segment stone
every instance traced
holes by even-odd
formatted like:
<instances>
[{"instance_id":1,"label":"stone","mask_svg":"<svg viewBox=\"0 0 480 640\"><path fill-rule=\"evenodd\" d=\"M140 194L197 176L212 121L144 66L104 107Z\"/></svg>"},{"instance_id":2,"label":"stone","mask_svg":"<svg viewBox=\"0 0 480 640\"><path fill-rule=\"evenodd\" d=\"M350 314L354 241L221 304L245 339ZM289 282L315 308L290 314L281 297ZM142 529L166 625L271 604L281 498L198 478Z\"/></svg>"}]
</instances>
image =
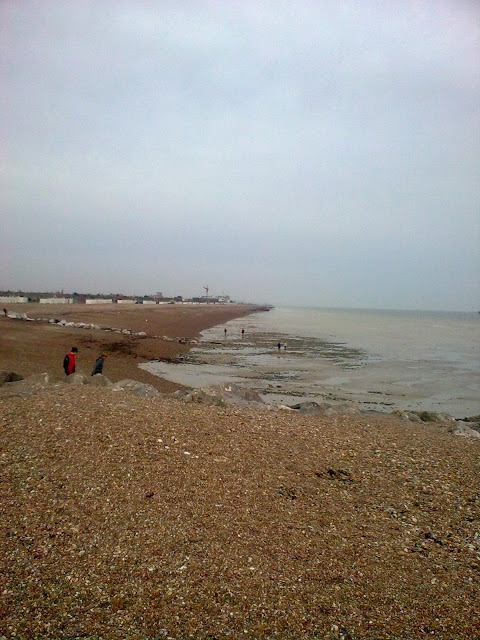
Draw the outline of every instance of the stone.
<instances>
[{"instance_id":1,"label":"stone","mask_svg":"<svg viewBox=\"0 0 480 640\"><path fill-rule=\"evenodd\" d=\"M1 386L6 383L15 382L19 381L23 379L23 376L14 372L8 371L2 371L4 370L0 371L0 386Z\"/></svg>"},{"instance_id":2,"label":"stone","mask_svg":"<svg viewBox=\"0 0 480 640\"><path fill-rule=\"evenodd\" d=\"M422 422L421 418L416 413L412 412L402 412L400 415L402 421L406 421L419 423Z\"/></svg>"},{"instance_id":3,"label":"stone","mask_svg":"<svg viewBox=\"0 0 480 640\"><path fill-rule=\"evenodd\" d=\"M455 425L449 430L455 435L466 436L476 438L480 438L480 431L474 428L472 428L472 424L464 421L458 420Z\"/></svg>"},{"instance_id":4,"label":"stone","mask_svg":"<svg viewBox=\"0 0 480 640\"><path fill-rule=\"evenodd\" d=\"M160 393L156 388L151 385L137 381L129 379L125 379L113 384L112 389L114 391L128 391L136 396L141 397L154 397L160 395Z\"/></svg>"},{"instance_id":5,"label":"stone","mask_svg":"<svg viewBox=\"0 0 480 640\"><path fill-rule=\"evenodd\" d=\"M265 404L259 394L254 391L247 389L243 389L232 383L221 383L223 384L185 391L180 390L173 395L185 402L195 402L207 404L213 404L218 406L233 405L248 407L260 406L265 407Z\"/></svg>"},{"instance_id":6,"label":"stone","mask_svg":"<svg viewBox=\"0 0 480 640\"><path fill-rule=\"evenodd\" d=\"M91 378L89 382L90 385L94 386L105 387L109 387L113 384L107 377L102 374L98 373L97 375L91 376Z\"/></svg>"},{"instance_id":7,"label":"stone","mask_svg":"<svg viewBox=\"0 0 480 640\"><path fill-rule=\"evenodd\" d=\"M80 372L76 372L76 373L70 375L66 377L66 382L67 384L78 385L88 384L89 383L89 379L88 378L84 373Z\"/></svg>"},{"instance_id":8,"label":"stone","mask_svg":"<svg viewBox=\"0 0 480 640\"><path fill-rule=\"evenodd\" d=\"M325 403L320 404L314 401L310 401L308 402L302 403L294 405L293 404L291 408L299 411L300 414L305 415L324 415L328 409L330 409L332 405Z\"/></svg>"}]
</instances>

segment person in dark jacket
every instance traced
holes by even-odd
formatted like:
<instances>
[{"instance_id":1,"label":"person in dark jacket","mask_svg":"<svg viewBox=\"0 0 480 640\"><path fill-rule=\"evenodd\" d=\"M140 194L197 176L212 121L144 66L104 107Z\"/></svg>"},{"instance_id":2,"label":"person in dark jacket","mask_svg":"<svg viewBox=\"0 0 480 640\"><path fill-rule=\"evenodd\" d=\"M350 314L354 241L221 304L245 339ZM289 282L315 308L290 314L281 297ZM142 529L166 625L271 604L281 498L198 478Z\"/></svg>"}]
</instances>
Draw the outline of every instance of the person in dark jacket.
<instances>
[{"instance_id":1,"label":"person in dark jacket","mask_svg":"<svg viewBox=\"0 0 480 640\"><path fill-rule=\"evenodd\" d=\"M75 373L75 355L78 351L77 347L72 347L71 351L65 356L63 364L64 370L67 376Z\"/></svg>"},{"instance_id":2,"label":"person in dark jacket","mask_svg":"<svg viewBox=\"0 0 480 640\"><path fill-rule=\"evenodd\" d=\"M102 374L104 362L104 359L108 356L104 353L103 353L99 356L95 362L91 375L92 376L96 375L97 374Z\"/></svg>"}]
</instances>

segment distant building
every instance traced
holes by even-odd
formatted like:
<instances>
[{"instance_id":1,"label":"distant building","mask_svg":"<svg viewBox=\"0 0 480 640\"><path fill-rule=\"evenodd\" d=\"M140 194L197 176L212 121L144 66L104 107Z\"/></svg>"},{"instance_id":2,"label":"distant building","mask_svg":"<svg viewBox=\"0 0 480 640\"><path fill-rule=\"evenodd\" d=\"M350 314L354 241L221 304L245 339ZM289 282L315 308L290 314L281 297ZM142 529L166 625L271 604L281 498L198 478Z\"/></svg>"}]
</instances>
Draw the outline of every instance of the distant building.
<instances>
[{"instance_id":1,"label":"distant building","mask_svg":"<svg viewBox=\"0 0 480 640\"><path fill-rule=\"evenodd\" d=\"M18 303L27 303L29 302L29 298L25 296L1 296L0 298L0 302L5 303L15 304Z\"/></svg>"},{"instance_id":2,"label":"distant building","mask_svg":"<svg viewBox=\"0 0 480 640\"><path fill-rule=\"evenodd\" d=\"M39 302L42 304L72 304L73 302L73 298L40 298Z\"/></svg>"},{"instance_id":3,"label":"distant building","mask_svg":"<svg viewBox=\"0 0 480 640\"><path fill-rule=\"evenodd\" d=\"M108 304L113 303L113 300L110 298L87 298L85 301L86 304Z\"/></svg>"}]
</instances>

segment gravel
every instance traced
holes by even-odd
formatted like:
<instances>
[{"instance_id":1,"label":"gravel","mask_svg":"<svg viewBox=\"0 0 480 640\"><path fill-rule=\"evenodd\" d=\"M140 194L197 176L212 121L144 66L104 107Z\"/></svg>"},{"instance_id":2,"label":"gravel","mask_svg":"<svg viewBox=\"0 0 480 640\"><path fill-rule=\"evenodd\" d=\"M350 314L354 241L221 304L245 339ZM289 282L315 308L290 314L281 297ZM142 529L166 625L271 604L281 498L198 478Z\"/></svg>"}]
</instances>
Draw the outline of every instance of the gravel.
<instances>
[{"instance_id":1,"label":"gravel","mask_svg":"<svg viewBox=\"0 0 480 640\"><path fill-rule=\"evenodd\" d=\"M471 639L480 637L479 591L480 553L479 441L452 435L444 424L410 424L390 416L303 416L284 411L249 410L188 404L167 397L141 398L103 388L56 384L25 396L0 395L0 637L29 639L218 639L222 638L303 639Z\"/></svg>"}]
</instances>

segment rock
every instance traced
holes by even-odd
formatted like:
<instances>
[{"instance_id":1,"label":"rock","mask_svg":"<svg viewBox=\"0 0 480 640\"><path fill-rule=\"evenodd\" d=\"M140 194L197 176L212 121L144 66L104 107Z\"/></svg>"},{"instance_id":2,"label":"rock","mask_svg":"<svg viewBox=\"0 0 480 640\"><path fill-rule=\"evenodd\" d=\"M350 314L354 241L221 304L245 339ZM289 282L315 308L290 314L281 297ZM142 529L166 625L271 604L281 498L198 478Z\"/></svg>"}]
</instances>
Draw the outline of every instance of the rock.
<instances>
[{"instance_id":1,"label":"rock","mask_svg":"<svg viewBox=\"0 0 480 640\"><path fill-rule=\"evenodd\" d=\"M474 428L472 423L467 422L459 420L455 424L449 431L455 435L466 436L476 438L480 438L480 430L476 430L480 427Z\"/></svg>"},{"instance_id":2,"label":"rock","mask_svg":"<svg viewBox=\"0 0 480 640\"><path fill-rule=\"evenodd\" d=\"M334 405L330 407L325 410L324 415L358 415L362 413L359 408L353 404L344 404Z\"/></svg>"},{"instance_id":3,"label":"rock","mask_svg":"<svg viewBox=\"0 0 480 640\"><path fill-rule=\"evenodd\" d=\"M146 332L141 331L136 334L139 337L145 337L147 336Z\"/></svg>"},{"instance_id":4,"label":"rock","mask_svg":"<svg viewBox=\"0 0 480 640\"><path fill-rule=\"evenodd\" d=\"M400 412L400 417L402 421L407 421L420 423L421 421L420 417L414 412Z\"/></svg>"},{"instance_id":5,"label":"rock","mask_svg":"<svg viewBox=\"0 0 480 640\"><path fill-rule=\"evenodd\" d=\"M325 403L320 404L313 401L302 403L294 405L290 408L297 410L300 414L305 415L313 415L317 414L324 415L328 409L332 408L332 405Z\"/></svg>"},{"instance_id":6,"label":"rock","mask_svg":"<svg viewBox=\"0 0 480 640\"><path fill-rule=\"evenodd\" d=\"M52 386L50 382L49 375L47 372L30 376L26 378L15 381L10 384L4 384L1 388L2 395L15 396L31 396L48 387Z\"/></svg>"},{"instance_id":7,"label":"rock","mask_svg":"<svg viewBox=\"0 0 480 640\"><path fill-rule=\"evenodd\" d=\"M66 383L68 384L79 385L87 384L89 383L89 379L85 374L81 372L77 372L66 377Z\"/></svg>"},{"instance_id":8,"label":"rock","mask_svg":"<svg viewBox=\"0 0 480 640\"><path fill-rule=\"evenodd\" d=\"M221 384L188 391L178 391L174 395L186 402L196 402L221 406L230 405L235 405L247 407L260 406L265 407L263 400L259 394L249 389L242 389L236 385L231 383L223 383Z\"/></svg>"},{"instance_id":9,"label":"rock","mask_svg":"<svg viewBox=\"0 0 480 640\"><path fill-rule=\"evenodd\" d=\"M109 379L102 374L98 373L90 378L89 384L93 386L108 387L112 386L113 384Z\"/></svg>"},{"instance_id":10,"label":"rock","mask_svg":"<svg viewBox=\"0 0 480 640\"><path fill-rule=\"evenodd\" d=\"M156 388L151 385L143 383L133 380L129 379L125 379L113 384L112 389L114 391L128 391L139 397L152 397L160 395L160 393Z\"/></svg>"},{"instance_id":11,"label":"rock","mask_svg":"<svg viewBox=\"0 0 480 640\"><path fill-rule=\"evenodd\" d=\"M6 383L15 382L19 381L23 379L23 376L14 372L5 371L1 370L3 371L0 371L0 386L1 386Z\"/></svg>"}]
</instances>

